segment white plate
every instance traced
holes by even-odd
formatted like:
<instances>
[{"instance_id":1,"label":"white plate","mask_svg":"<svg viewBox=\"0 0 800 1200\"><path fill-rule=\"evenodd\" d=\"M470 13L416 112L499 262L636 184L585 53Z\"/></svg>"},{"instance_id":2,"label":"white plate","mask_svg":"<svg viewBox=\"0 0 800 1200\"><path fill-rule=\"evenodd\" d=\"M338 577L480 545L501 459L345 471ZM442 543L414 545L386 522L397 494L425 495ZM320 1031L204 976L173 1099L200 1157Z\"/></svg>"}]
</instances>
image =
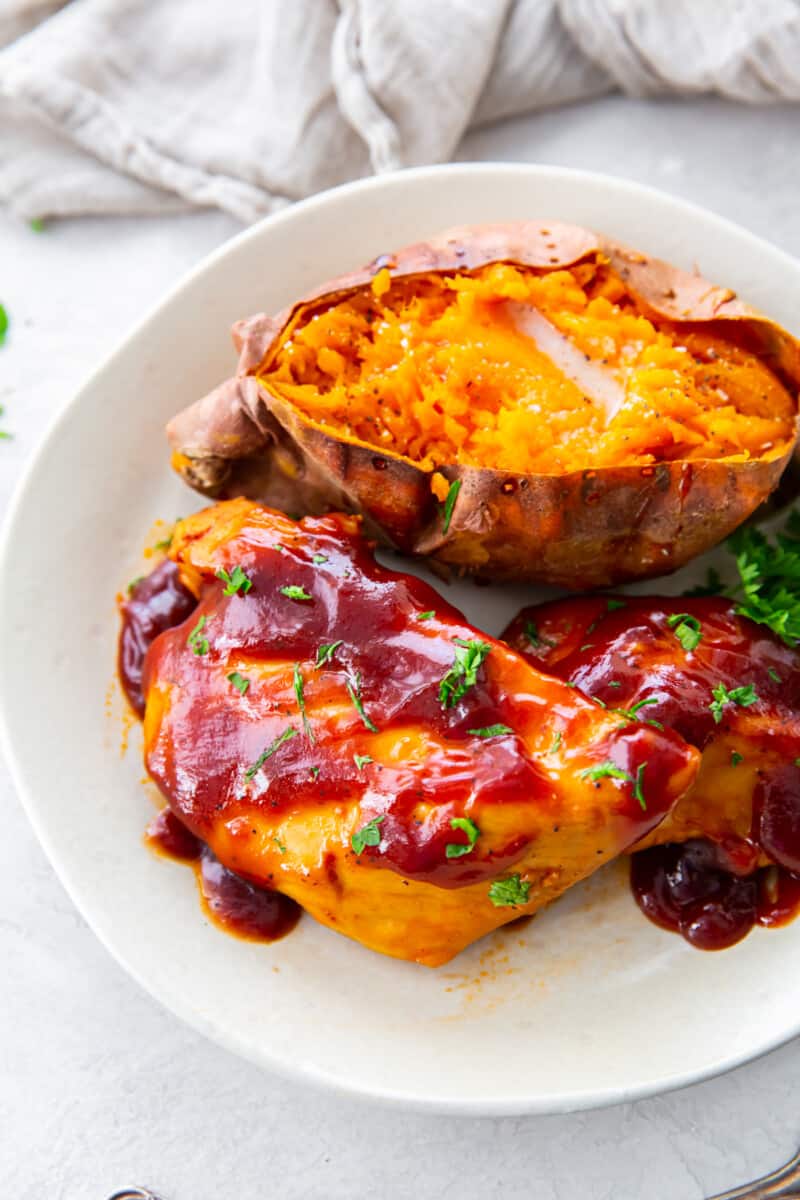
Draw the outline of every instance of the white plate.
<instances>
[{"instance_id":1,"label":"white plate","mask_svg":"<svg viewBox=\"0 0 800 1200\"><path fill-rule=\"evenodd\" d=\"M502 930L437 971L381 958L304 918L295 933L270 947L244 943L223 935L202 917L191 871L151 856L141 842L153 800L143 787L138 727L126 756L121 754L119 719L108 715L106 699L114 671L117 590L141 569L141 547L154 518L171 519L200 505L170 471L162 429L167 418L230 372L235 362L226 330L233 320L258 309L277 310L311 285L454 223L534 217L581 222L732 287L791 328L800 312L800 265L771 246L702 210L623 181L559 169L505 165L457 165L373 179L323 194L261 223L208 258L113 352L56 422L27 473L6 526L0 573L1 693L7 751L21 797L51 861L84 916L115 957L161 1002L200 1031L264 1066L372 1098L469 1115L555 1111L602 1105L686 1084L732 1067L779 1044L800 1031L800 921L779 932L756 931L732 951L704 955L647 922L633 906L620 863L585 883L521 930ZM449 593L478 625L496 633L530 591L461 585ZM665 585L677 591L686 575Z\"/></svg>"}]
</instances>

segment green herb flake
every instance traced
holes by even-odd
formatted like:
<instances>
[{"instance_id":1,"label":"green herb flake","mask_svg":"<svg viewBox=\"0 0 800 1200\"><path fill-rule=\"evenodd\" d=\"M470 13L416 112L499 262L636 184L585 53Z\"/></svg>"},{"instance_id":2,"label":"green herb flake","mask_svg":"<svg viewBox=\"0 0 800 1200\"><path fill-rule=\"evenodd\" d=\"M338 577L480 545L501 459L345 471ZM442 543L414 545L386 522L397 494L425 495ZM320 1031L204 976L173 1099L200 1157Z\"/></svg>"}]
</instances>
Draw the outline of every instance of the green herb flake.
<instances>
[{"instance_id":1,"label":"green herb flake","mask_svg":"<svg viewBox=\"0 0 800 1200\"><path fill-rule=\"evenodd\" d=\"M610 681L607 686L610 688L618 689L622 687L621 681Z\"/></svg>"},{"instance_id":2,"label":"green herb flake","mask_svg":"<svg viewBox=\"0 0 800 1200\"><path fill-rule=\"evenodd\" d=\"M41 233L45 231L45 223L43 219L39 218L34 218L29 221L29 228L36 233Z\"/></svg>"},{"instance_id":3,"label":"green herb flake","mask_svg":"<svg viewBox=\"0 0 800 1200\"><path fill-rule=\"evenodd\" d=\"M749 526L738 529L728 540L728 546L734 555L740 579L736 612L769 628L788 645L795 646L800 642L800 514L795 510L790 516L782 532L777 535L774 542L758 529Z\"/></svg>"},{"instance_id":4,"label":"green herb flake","mask_svg":"<svg viewBox=\"0 0 800 1200\"><path fill-rule=\"evenodd\" d=\"M421 621L426 621L432 619L435 615L435 610L430 610L417 614L417 619Z\"/></svg>"},{"instance_id":5,"label":"green herb flake","mask_svg":"<svg viewBox=\"0 0 800 1200\"><path fill-rule=\"evenodd\" d=\"M316 781L318 779L320 772L319 766L311 766L309 769L312 779Z\"/></svg>"},{"instance_id":6,"label":"green herb flake","mask_svg":"<svg viewBox=\"0 0 800 1200\"><path fill-rule=\"evenodd\" d=\"M531 884L521 880L520 874L514 874L505 879L496 880L490 885L488 896L492 904L496 907L503 907L523 905L528 902Z\"/></svg>"},{"instance_id":7,"label":"green herb flake","mask_svg":"<svg viewBox=\"0 0 800 1200\"><path fill-rule=\"evenodd\" d=\"M445 848L446 857L451 860L467 855L473 850L480 835L480 828L468 817L453 817L450 822L451 829L463 831L468 836L468 843L448 843Z\"/></svg>"},{"instance_id":8,"label":"green herb flake","mask_svg":"<svg viewBox=\"0 0 800 1200\"><path fill-rule=\"evenodd\" d=\"M490 644L477 640L469 640L455 639L456 648L453 665L439 683L439 699L443 709L452 708L477 682L477 673L491 650Z\"/></svg>"},{"instance_id":9,"label":"green herb flake","mask_svg":"<svg viewBox=\"0 0 800 1200\"><path fill-rule=\"evenodd\" d=\"M0 346L4 344L9 326L9 320L7 312L3 305L0 303Z\"/></svg>"},{"instance_id":10,"label":"green herb flake","mask_svg":"<svg viewBox=\"0 0 800 1200\"><path fill-rule=\"evenodd\" d=\"M607 611L612 612L627 607L627 601L612 597L607 599Z\"/></svg>"},{"instance_id":11,"label":"green herb flake","mask_svg":"<svg viewBox=\"0 0 800 1200\"><path fill-rule=\"evenodd\" d=\"M701 624L697 618L687 613L678 613L670 616L667 622L685 651L690 652L694 650L702 639Z\"/></svg>"},{"instance_id":12,"label":"green herb flake","mask_svg":"<svg viewBox=\"0 0 800 1200\"><path fill-rule=\"evenodd\" d=\"M287 851L287 847L276 835L272 839L281 854L285 854Z\"/></svg>"},{"instance_id":13,"label":"green herb flake","mask_svg":"<svg viewBox=\"0 0 800 1200\"><path fill-rule=\"evenodd\" d=\"M374 762L374 759L368 755L364 755L354 754L353 757L356 767L360 771L366 766Z\"/></svg>"},{"instance_id":14,"label":"green herb flake","mask_svg":"<svg viewBox=\"0 0 800 1200\"><path fill-rule=\"evenodd\" d=\"M713 701L708 705L716 724L720 724L723 718L723 710L727 705L732 703L742 707L748 707L757 702L759 698L752 684L741 686L728 690L723 684L719 684L712 691Z\"/></svg>"},{"instance_id":15,"label":"green herb flake","mask_svg":"<svg viewBox=\"0 0 800 1200\"><path fill-rule=\"evenodd\" d=\"M168 551L171 547L173 536L171 533L167 538L157 541L154 545L154 550L164 551Z\"/></svg>"},{"instance_id":16,"label":"green herb flake","mask_svg":"<svg viewBox=\"0 0 800 1200\"><path fill-rule=\"evenodd\" d=\"M767 671L770 679L777 684L781 684L783 681L782 679L774 669L770 667Z\"/></svg>"},{"instance_id":17,"label":"green herb flake","mask_svg":"<svg viewBox=\"0 0 800 1200\"><path fill-rule=\"evenodd\" d=\"M549 748L548 753L551 754L556 752L562 744L562 731L557 731Z\"/></svg>"},{"instance_id":18,"label":"green herb flake","mask_svg":"<svg viewBox=\"0 0 800 1200\"><path fill-rule=\"evenodd\" d=\"M223 595L230 596L239 593L246 594L250 591L253 585L241 566L236 564L230 574L223 568L219 568L215 574L217 578L224 582L226 586L223 590Z\"/></svg>"},{"instance_id":19,"label":"green herb flake","mask_svg":"<svg viewBox=\"0 0 800 1200\"><path fill-rule=\"evenodd\" d=\"M245 773L245 778L249 781L256 775L266 761L271 757L287 742L297 735L297 730L290 726L274 739L274 740L259 756L258 758Z\"/></svg>"},{"instance_id":20,"label":"green herb flake","mask_svg":"<svg viewBox=\"0 0 800 1200\"><path fill-rule=\"evenodd\" d=\"M137 585L145 579L145 575L141 575L134 578L129 582L127 586L127 590L128 594L132 594Z\"/></svg>"},{"instance_id":21,"label":"green herb flake","mask_svg":"<svg viewBox=\"0 0 800 1200\"><path fill-rule=\"evenodd\" d=\"M454 508L461 486L461 480L452 481L442 508L443 523L442 532L446 534L449 529Z\"/></svg>"},{"instance_id":22,"label":"green herb flake","mask_svg":"<svg viewBox=\"0 0 800 1200\"><path fill-rule=\"evenodd\" d=\"M315 737L307 716L304 692L304 682L302 672L299 664L295 663L293 667L293 687L306 735L311 743L315 742Z\"/></svg>"},{"instance_id":23,"label":"green herb flake","mask_svg":"<svg viewBox=\"0 0 800 1200\"><path fill-rule=\"evenodd\" d=\"M280 588L281 594L292 600L299 601L310 601L313 597L305 591L303 587L295 585L288 585Z\"/></svg>"},{"instance_id":24,"label":"green herb flake","mask_svg":"<svg viewBox=\"0 0 800 1200\"><path fill-rule=\"evenodd\" d=\"M343 644L342 639L329 644L321 644L317 649L317 654L315 664L316 668L320 668L326 663L332 661L334 655L339 646Z\"/></svg>"},{"instance_id":25,"label":"green herb flake","mask_svg":"<svg viewBox=\"0 0 800 1200\"><path fill-rule=\"evenodd\" d=\"M483 739L488 739L513 734L514 730L509 726L502 724L495 724L490 726L470 729L467 730L468 734L479 737Z\"/></svg>"},{"instance_id":26,"label":"green herb flake","mask_svg":"<svg viewBox=\"0 0 800 1200\"><path fill-rule=\"evenodd\" d=\"M351 846L356 855L360 855L366 847L379 847L381 837L379 826L385 819L384 815L371 819L351 836Z\"/></svg>"},{"instance_id":27,"label":"green herb flake","mask_svg":"<svg viewBox=\"0 0 800 1200\"><path fill-rule=\"evenodd\" d=\"M527 620L524 625L524 633L530 644L535 649L541 646L546 646L551 648L555 647L556 643L550 639L541 635L535 622L531 620Z\"/></svg>"},{"instance_id":28,"label":"green herb flake","mask_svg":"<svg viewBox=\"0 0 800 1200\"><path fill-rule=\"evenodd\" d=\"M237 671L234 671L226 676L227 680L231 683L238 693L244 697L250 685L250 680Z\"/></svg>"},{"instance_id":29,"label":"green herb flake","mask_svg":"<svg viewBox=\"0 0 800 1200\"><path fill-rule=\"evenodd\" d=\"M638 802L642 810L646 812L647 806L643 790L643 784L644 774L647 763L641 763L637 769L634 783L633 796Z\"/></svg>"},{"instance_id":30,"label":"green herb flake","mask_svg":"<svg viewBox=\"0 0 800 1200\"><path fill-rule=\"evenodd\" d=\"M639 714L644 707L655 705L659 703L658 697L650 697L639 701L628 708L615 708L611 710L615 713L619 715L627 721L635 722L640 719ZM660 724L656 722L654 727L663 728ZM648 721L647 723L654 723Z\"/></svg>"},{"instance_id":31,"label":"green herb flake","mask_svg":"<svg viewBox=\"0 0 800 1200\"><path fill-rule=\"evenodd\" d=\"M319 553L314 555L312 561L314 565L321 565L328 562L328 557L323 554Z\"/></svg>"},{"instance_id":32,"label":"green herb flake","mask_svg":"<svg viewBox=\"0 0 800 1200\"><path fill-rule=\"evenodd\" d=\"M794 761L794 765L797 767L800 767L800 757L796 757Z\"/></svg>"},{"instance_id":33,"label":"green herb flake","mask_svg":"<svg viewBox=\"0 0 800 1200\"><path fill-rule=\"evenodd\" d=\"M628 782L633 782L632 777L625 771L620 768L610 760L596 766L584 769L579 773L581 779L590 779L593 783L605 778L619 779Z\"/></svg>"},{"instance_id":34,"label":"green herb flake","mask_svg":"<svg viewBox=\"0 0 800 1200\"><path fill-rule=\"evenodd\" d=\"M199 618L197 623L187 638L187 644L196 656L203 656L209 653L209 640L202 634L207 625L207 617L204 615Z\"/></svg>"},{"instance_id":35,"label":"green herb flake","mask_svg":"<svg viewBox=\"0 0 800 1200\"><path fill-rule=\"evenodd\" d=\"M377 728L367 715L364 709L361 693L361 677L360 672L356 672L352 677L347 680L346 687L351 700L365 727L370 731L375 733L379 732Z\"/></svg>"},{"instance_id":36,"label":"green herb flake","mask_svg":"<svg viewBox=\"0 0 800 1200\"><path fill-rule=\"evenodd\" d=\"M731 754L730 765L734 767L738 766L743 760L743 756L738 752L734 750Z\"/></svg>"},{"instance_id":37,"label":"green herb flake","mask_svg":"<svg viewBox=\"0 0 800 1200\"><path fill-rule=\"evenodd\" d=\"M593 647L594 643L588 642L579 647L579 652L583 652Z\"/></svg>"}]
</instances>

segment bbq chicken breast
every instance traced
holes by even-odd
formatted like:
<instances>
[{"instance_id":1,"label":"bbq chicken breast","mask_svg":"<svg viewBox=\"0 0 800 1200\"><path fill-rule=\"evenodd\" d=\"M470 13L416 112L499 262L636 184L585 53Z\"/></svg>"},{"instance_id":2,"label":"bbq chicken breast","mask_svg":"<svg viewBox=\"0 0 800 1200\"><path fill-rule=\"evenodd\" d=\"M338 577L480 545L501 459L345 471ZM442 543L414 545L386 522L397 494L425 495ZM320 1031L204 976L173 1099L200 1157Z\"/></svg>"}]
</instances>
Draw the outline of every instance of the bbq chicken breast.
<instances>
[{"instance_id":1,"label":"bbq chicken breast","mask_svg":"<svg viewBox=\"0 0 800 1200\"><path fill-rule=\"evenodd\" d=\"M499 925L534 912L621 852L653 833L694 785L702 753L676 730L611 712L554 675L558 664L529 662L517 649L477 631L425 582L378 565L355 517L336 515L295 521L241 498L221 503L178 523L162 572L136 585L125 607L120 657L132 700L144 712L145 764L175 816L228 869L253 885L289 896L320 922L382 953L435 967Z\"/></svg>"},{"instance_id":2,"label":"bbq chicken breast","mask_svg":"<svg viewBox=\"0 0 800 1200\"><path fill-rule=\"evenodd\" d=\"M633 848L667 847L635 855L632 877L637 898L647 914L703 948L720 948L738 940L753 923L776 924L795 912L800 895L800 655L763 626L740 616L733 601L719 596L677 597L585 596L524 609L505 631L504 639L537 667L572 683L605 712L661 730L672 730L703 754L696 781L668 815Z\"/></svg>"}]
</instances>

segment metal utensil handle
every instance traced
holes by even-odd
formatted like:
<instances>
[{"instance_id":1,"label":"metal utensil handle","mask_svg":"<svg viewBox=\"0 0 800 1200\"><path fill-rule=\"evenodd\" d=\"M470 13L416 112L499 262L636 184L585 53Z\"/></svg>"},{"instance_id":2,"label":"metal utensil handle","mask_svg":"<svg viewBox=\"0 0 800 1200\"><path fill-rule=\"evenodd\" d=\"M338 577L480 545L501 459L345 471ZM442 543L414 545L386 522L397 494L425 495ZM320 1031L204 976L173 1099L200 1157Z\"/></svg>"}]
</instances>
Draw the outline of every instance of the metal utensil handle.
<instances>
[{"instance_id":1,"label":"metal utensil handle","mask_svg":"<svg viewBox=\"0 0 800 1200\"><path fill-rule=\"evenodd\" d=\"M800 1200L800 1151L791 1160L778 1170L758 1180L708 1198L708 1200Z\"/></svg>"},{"instance_id":2,"label":"metal utensil handle","mask_svg":"<svg viewBox=\"0 0 800 1200\"><path fill-rule=\"evenodd\" d=\"M145 1188L133 1187L135 1188L125 1188L114 1193L108 1200L162 1200L155 1193Z\"/></svg>"}]
</instances>

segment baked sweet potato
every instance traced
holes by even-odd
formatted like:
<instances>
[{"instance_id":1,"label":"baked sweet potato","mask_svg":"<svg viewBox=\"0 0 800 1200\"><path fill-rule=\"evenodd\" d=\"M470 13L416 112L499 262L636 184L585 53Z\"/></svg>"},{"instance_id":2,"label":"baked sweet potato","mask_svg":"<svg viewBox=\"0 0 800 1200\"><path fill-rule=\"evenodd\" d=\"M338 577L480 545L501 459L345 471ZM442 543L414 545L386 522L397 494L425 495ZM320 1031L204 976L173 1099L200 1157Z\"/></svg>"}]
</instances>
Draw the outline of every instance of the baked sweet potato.
<instances>
[{"instance_id":1,"label":"baked sweet potato","mask_svg":"<svg viewBox=\"0 0 800 1200\"><path fill-rule=\"evenodd\" d=\"M582 589L666 573L723 539L773 491L791 455L797 432L800 347L789 334L736 299L733 293L587 230L556 223L521 222L454 229L325 285L276 317L257 315L233 328L240 359L237 375L173 419L167 429L175 467L192 486L211 496L249 496L291 512L355 511L363 515L370 533L404 552L424 556L451 569L497 580L538 580Z\"/></svg>"}]
</instances>

